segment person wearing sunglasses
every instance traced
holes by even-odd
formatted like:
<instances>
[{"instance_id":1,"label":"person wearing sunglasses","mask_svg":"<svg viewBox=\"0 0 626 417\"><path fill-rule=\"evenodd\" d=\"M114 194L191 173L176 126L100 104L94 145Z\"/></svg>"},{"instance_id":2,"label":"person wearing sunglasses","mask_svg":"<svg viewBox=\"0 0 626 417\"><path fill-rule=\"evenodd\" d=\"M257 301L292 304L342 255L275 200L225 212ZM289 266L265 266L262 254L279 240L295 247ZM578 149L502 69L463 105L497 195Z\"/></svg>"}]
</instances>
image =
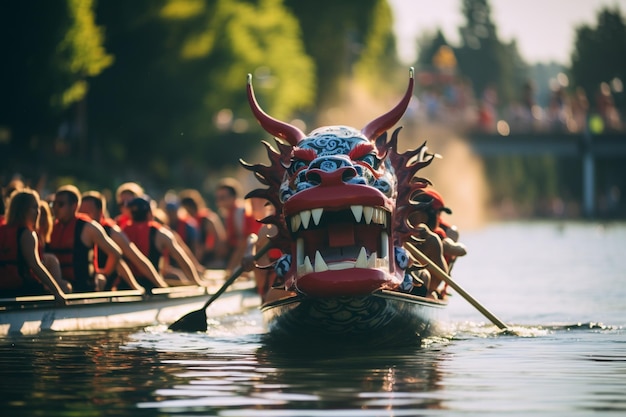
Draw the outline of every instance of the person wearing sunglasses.
<instances>
[{"instance_id":1,"label":"person wearing sunglasses","mask_svg":"<svg viewBox=\"0 0 626 417\"><path fill-rule=\"evenodd\" d=\"M61 264L63 278L71 282L75 292L86 292L103 290L106 284L106 277L115 272L121 258L121 249L106 233L100 224L83 214L78 212L81 200L81 196L78 188L72 185L66 185L57 189L52 207L55 219L48 249L52 253L56 255ZM107 258L106 264L102 268L94 267L93 256L96 246L106 254Z\"/></svg>"}]
</instances>

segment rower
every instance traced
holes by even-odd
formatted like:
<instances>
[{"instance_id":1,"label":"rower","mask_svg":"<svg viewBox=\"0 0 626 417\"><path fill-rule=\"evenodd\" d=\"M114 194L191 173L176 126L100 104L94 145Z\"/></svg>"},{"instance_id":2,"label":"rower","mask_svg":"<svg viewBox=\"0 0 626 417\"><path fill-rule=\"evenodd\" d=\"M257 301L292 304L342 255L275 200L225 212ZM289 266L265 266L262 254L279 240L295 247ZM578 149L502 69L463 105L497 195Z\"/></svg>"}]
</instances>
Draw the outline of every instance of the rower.
<instances>
[{"instance_id":1,"label":"rower","mask_svg":"<svg viewBox=\"0 0 626 417\"><path fill-rule=\"evenodd\" d=\"M116 269L121 257L121 250L118 246L106 233L101 225L82 213L78 213L81 199L81 195L77 187L73 185L65 185L56 190L53 206L55 220L48 248L50 252L56 255L61 264L63 278L71 282L75 292L99 291L104 289L106 284L106 277L112 274ZM103 268L93 267L93 253L96 249L96 246L107 254L107 261Z\"/></svg>"},{"instance_id":2,"label":"rower","mask_svg":"<svg viewBox=\"0 0 626 417\"><path fill-rule=\"evenodd\" d=\"M122 250L123 257L120 261L116 273L107 278L107 289L117 290L122 289L134 289L142 291L160 287L167 287L168 285L158 273L152 264L128 238L114 220L105 216L106 210L106 202L102 194L96 191L89 191L83 194L79 212L83 213L102 225L106 233ZM99 249L96 254L97 266L101 268L106 264L107 255ZM132 265L139 275L134 275L127 261Z\"/></svg>"},{"instance_id":3,"label":"rower","mask_svg":"<svg viewBox=\"0 0 626 417\"><path fill-rule=\"evenodd\" d=\"M149 197L145 196L136 198L130 201L127 206L130 211L131 219L122 229L128 237L151 262L154 267L158 269L162 256L167 253L176 261L183 273L176 276L176 284L194 285L204 285L200 278L192 260L187 255L181 246L179 245L171 231L159 223L153 220L152 209Z\"/></svg>"},{"instance_id":4,"label":"rower","mask_svg":"<svg viewBox=\"0 0 626 417\"><path fill-rule=\"evenodd\" d=\"M62 279L56 280L40 260L40 249L35 228L39 215L39 197L37 191L26 189L13 191L8 200L7 223L0 227L0 293L4 296L33 295L52 293L58 303L65 303L66 299L65 293L73 291L71 285Z\"/></svg>"}]
</instances>

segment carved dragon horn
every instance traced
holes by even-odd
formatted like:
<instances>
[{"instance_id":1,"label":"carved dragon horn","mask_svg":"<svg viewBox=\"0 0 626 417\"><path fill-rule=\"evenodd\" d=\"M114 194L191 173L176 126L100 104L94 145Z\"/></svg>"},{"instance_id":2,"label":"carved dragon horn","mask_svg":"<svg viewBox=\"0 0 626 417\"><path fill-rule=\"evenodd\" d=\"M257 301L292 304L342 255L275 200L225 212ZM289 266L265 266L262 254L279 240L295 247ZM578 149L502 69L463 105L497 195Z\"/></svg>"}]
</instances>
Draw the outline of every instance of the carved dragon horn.
<instances>
[{"instance_id":1,"label":"carved dragon horn","mask_svg":"<svg viewBox=\"0 0 626 417\"><path fill-rule=\"evenodd\" d=\"M414 69L412 66L409 71L409 75L410 77L408 86L404 96L396 106L387 113L375 119L366 125L361 131L364 136L373 141L377 139L381 134L393 126L403 115L407 108L411 98L414 85Z\"/></svg>"},{"instance_id":2,"label":"carved dragon horn","mask_svg":"<svg viewBox=\"0 0 626 417\"><path fill-rule=\"evenodd\" d=\"M287 123L278 120L270 116L261 109L256 99L252 85L252 75L248 73L247 80L247 90L248 100L252 111L255 117L265 131L281 139L288 141L292 146L296 146L302 139L306 137L306 134L296 127Z\"/></svg>"}]
</instances>

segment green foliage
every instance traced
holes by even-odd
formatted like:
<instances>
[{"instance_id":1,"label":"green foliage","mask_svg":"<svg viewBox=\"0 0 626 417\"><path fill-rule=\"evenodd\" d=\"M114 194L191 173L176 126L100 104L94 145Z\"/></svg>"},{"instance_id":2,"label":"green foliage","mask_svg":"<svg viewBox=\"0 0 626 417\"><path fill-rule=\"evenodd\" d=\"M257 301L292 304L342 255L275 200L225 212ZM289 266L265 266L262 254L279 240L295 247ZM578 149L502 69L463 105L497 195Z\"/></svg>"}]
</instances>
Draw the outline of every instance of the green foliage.
<instances>
[{"instance_id":1,"label":"green foliage","mask_svg":"<svg viewBox=\"0 0 626 417\"><path fill-rule=\"evenodd\" d=\"M356 73L362 80L376 78L378 84L384 78L389 64L395 61L395 44L392 38L392 19L389 7L385 0L344 0L339 2L334 0L305 1L297 0L285 0L285 4L298 19L302 32L303 40L307 54L312 57L316 65L317 93L314 107L318 109L334 105L345 95L342 89L342 82ZM381 74L382 78L375 75Z\"/></svg>"},{"instance_id":2,"label":"green foliage","mask_svg":"<svg viewBox=\"0 0 626 417\"><path fill-rule=\"evenodd\" d=\"M91 0L56 0L52 1L16 1L0 2L0 48L4 61L0 68L1 99L0 104L0 125L4 125L11 133L13 149L17 152L32 150L31 144L50 146L60 122L60 118L71 106L84 98L89 86L88 78L96 76L112 62L112 57L103 49L101 28L94 23L94 6ZM41 138L32 142L33 137Z\"/></svg>"},{"instance_id":3,"label":"green foliage","mask_svg":"<svg viewBox=\"0 0 626 417\"><path fill-rule=\"evenodd\" d=\"M471 79L476 94L479 98L485 89L491 86L496 88L500 101L504 104L512 101L520 90L525 78L525 65L519 54L515 43L505 45L499 40L496 27L491 18L491 12L488 0L462 0L462 11L466 19L466 25L460 28L462 39L462 44L456 51L461 73Z\"/></svg>"},{"instance_id":4,"label":"green foliage","mask_svg":"<svg viewBox=\"0 0 626 417\"><path fill-rule=\"evenodd\" d=\"M364 84L370 87L386 85L380 81L389 79L389 74L394 72L398 65L395 40L392 29L393 27L393 17L389 6L386 0L380 0L374 3L370 13L366 22L366 28L364 36L364 44L361 50L360 56L355 65L354 70L357 79Z\"/></svg>"},{"instance_id":5,"label":"green foliage","mask_svg":"<svg viewBox=\"0 0 626 417\"><path fill-rule=\"evenodd\" d=\"M522 87L527 81L529 68L520 55L515 40L508 44L503 43L499 40L496 27L491 18L491 10L488 0L463 0L461 4L466 23L459 29L461 36L461 45L457 46L450 45L440 29L431 34L423 33L418 43L419 46L416 65L418 69L430 71L435 67L434 62L435 57L443 46L451 46L457 62L455 70L457 76L470 80L476 96L481 97L485 89L493 87L497 92L500 105L504 106L519 98Z\"/></svg>"},{"instance_id":6,"label":"green foliage","mask_svg":"<svg viewBox=\"0 0 626 417\"><path fill-rule=\"evenodd\" d=\"M209 165L217 169L226 164L236 164L244 149L252 145L252 136L243 132L261 132L252 118L246 99L246 73L253 73L256 92L263 107L275 117L284 118L311 104L315 86L312 60L304 53L297 22L277 0L243 1L153 0L139 0L130 2L99 2L98 15L107 29L107 46L116 56L118 62L98 79L90 98L90 122L101 137L100 144L103 151L112 143L124 144L123 161L137 154L164 179L173 174L166 169L173 164L164 162L185 160L193 166ZM215 121L217 114L227 114L231 117L218 127Z\"/></svg>"},{"instance_id":7,"label":"green foliage","mask_svg":"<svg viewBox=\"0 0 626 417\"><path fill-rule=\"evenodd\" d=\"M424 33L418 41L419 48L418 49L417 58L415 66L419 69L430 70L433 66L434 58L435 56L442 46L450 46L448 42L440 29L438 29L434 34Z\"/></svg>"},{"instance_id":8,"label":"green foliage","mask_svg":"<svg viewBox=\"0 0 626 417\"><path fill-rule=\"evenodd\" d=\"M563 194L563 190L567 190L571 181L570 175L557 175L564 164L559 162L555 157L548 155L539 156L500 156L496 158L486 158L485 163L487 176L490 180L490 190L493 203L510 200L520 207L533 207L541 200L549 200Z\"/></svg>"},{"instance_id":9,"label":"green foliage","mask_svg":"<svg viewBox=\"0 0 626 417\"><path fill-rule=\"evenodd\" d=\"M56 96L53 97L53 103L58 103L59 107L66 108L84 98L87 92L87 84L84 78L96 76L113 63L113 57L105 52L103 45L103 36L102 29L96 26L92 0L68 0L69 26L57 48L54 58L56 65L65 76L68 86Z\"/></svg>"},{"instance_id":10,"label":"green foliage","mask_svg":"<svg viewBox=\"0 0 626 417\"><path fill-rule=\"evenodd\" d=\"M571 58L571 73L574 84L583 87L588 97L593 97L597 92L599 87L602 82L610 83L613 79L619 79L622 83L626 82L626 24L619 8L612 9L606 8L599 11L597 17L597 26L581 25L576 29L575 46Z\"/></svg>"}]
</instances>

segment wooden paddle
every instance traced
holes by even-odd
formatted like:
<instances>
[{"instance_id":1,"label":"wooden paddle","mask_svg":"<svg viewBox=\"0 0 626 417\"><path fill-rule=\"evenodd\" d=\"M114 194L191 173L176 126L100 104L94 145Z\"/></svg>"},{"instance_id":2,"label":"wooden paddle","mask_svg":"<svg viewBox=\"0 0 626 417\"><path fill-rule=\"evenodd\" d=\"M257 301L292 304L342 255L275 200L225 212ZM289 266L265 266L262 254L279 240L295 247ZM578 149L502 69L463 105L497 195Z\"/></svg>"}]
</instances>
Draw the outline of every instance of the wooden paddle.
<instances>
[{"instance_id":1,"label":"wooden paddle","mask_svg":"<svg viewBox=\"0 0 626 417\"><path fill-rule=\"evenodd\" d=\"M206 332L207 328L207 319L206 310L217 298L223 294L226 290L244 271L243 267L241 264L225 282L220 289L213 294L201 309L190 312L173 323L167 328L170 330L184 332ZM255 261L265 254L272 246L272 242L269 242L259 250L257 252L254 256Z\"/></svg>"},{"instance_id":2,"label":"wooden paddle","mask_svg":"<svg viewBox=\"0 0 626 417\"><path fill-rule=\"evenodd\" d=\"M410 253L419 261L430 266L429 271L452 287L456 291L466 300L494 324L499 328L503 330L510 330L509 326L508 326L488 310L468 293L437 265L433 262L413 244L406 242L405 244Z\"/></svg>"}]
</instances>

